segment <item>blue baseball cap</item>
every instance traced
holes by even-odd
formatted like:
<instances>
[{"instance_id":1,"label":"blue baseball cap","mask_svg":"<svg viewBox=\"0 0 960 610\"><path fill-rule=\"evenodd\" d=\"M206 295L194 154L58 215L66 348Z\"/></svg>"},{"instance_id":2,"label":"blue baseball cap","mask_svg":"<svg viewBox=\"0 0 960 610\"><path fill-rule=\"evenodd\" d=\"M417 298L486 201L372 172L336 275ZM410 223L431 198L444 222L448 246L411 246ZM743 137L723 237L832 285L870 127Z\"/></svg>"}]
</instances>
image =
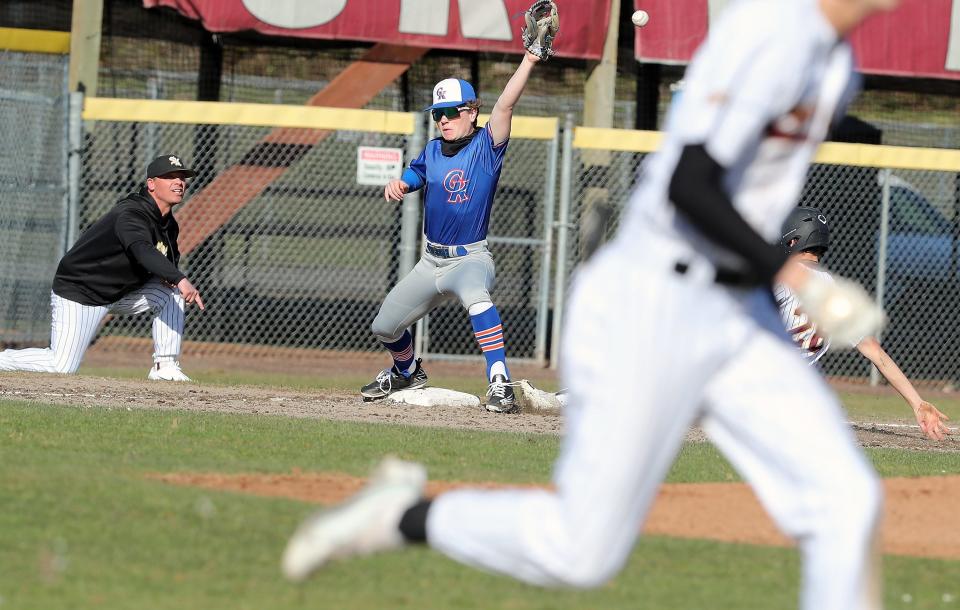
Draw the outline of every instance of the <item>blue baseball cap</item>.
<instances>
[{"instance_id":1,"label":"blue baseball cap","mask_svg":"<svg viewBox=\"0 0 960 610\"><path fill-rule=\"evenodd\" d=\"M462 79L450 78L441 81L433 88L433 104L423 110L428 111L434 109L460 106L470 101L476 100L477 96L474 89L470 83Z\"/></svg>"}]
</instances>

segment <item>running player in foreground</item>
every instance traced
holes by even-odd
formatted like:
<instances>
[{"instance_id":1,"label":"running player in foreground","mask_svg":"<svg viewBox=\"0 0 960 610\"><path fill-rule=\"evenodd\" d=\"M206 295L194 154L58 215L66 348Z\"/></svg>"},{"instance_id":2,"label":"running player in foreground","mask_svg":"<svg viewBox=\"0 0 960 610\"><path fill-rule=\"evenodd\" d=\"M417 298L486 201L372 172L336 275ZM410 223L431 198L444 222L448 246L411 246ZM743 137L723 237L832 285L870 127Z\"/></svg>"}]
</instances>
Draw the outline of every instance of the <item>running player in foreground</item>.
<instances>
[{"instance_id":1,"label":"running player in foreground","mask_svg":"<svg viewBox=\"0 0 960 610\"><path fill-rule=\"evenodd\" d=\"M950 431L945 422L950 419L930 403L922 399L913 385L875 337L868 336L855 343L857 350L872 362L892 387L897 390L911 408L922 432L932 440L942 440ZM788 255L792 255L813 273L822 274L829 280L832 276L819 264L830 245L830 230L826 216L817 208L800 206L793 210L781 229L780 245ZM774 290L781 317L791 337L800 349L803 357L811 364L816 363L827 351L831 345L830 341L818 333L816 325L810 321L802 309L802 305L794 293L784 285L778 285Z\"/></svg>"},{"instance_id":2,"label":"running player in foreground","mask_svg":"<svg viewBox=\"0 0 960 610\"><path fill-rule=\"evenodd\" d=\"M875 533L882 502L882 487L845 421L839 401L818 372L807 365L787 340L770 291L781 282L799 295L812 319L837 342L877 332L883 317L862 288L847 280L828 282L787 257L777 245L781 225L796 203L815 151L851 96L852 51L842 38L875 11L896 6L896 0L743 0L728 7L685 73L685 92L671 109L660 151L649 157L616 238L580 268L572 290L563 339L562 372L569 391L565 439L554 474L555 490L459 490L424 499L425 469L420 465L388 458L362 492L343 505L311 517L292 535L282 560L285 576L299 581L333 559L394 549L408 542L422 542L460 562L543 586L597 587L615 575L627 560L648 510L693 421L701 420L704 431L751 485L782 531L797 540L802 558L801 606L806 610L856 610L880 608L878 567L874 560Z\"/></svg>"}]
</instances>

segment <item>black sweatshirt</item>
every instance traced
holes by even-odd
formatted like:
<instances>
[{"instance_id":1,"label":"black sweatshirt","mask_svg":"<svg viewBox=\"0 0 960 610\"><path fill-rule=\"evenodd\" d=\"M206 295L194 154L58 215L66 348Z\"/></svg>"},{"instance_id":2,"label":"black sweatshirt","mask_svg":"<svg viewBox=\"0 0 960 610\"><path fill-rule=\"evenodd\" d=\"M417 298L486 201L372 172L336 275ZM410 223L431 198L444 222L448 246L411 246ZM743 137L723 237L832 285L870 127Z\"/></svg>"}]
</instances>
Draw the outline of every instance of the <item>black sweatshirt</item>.
<instances>
[{"instance_id":1,"label":"black sweatshirt","mask_svg":"<svg viewBox=\"0 0 960 610\"><path fill-rule=\"evenodd\" d=\"M177 243L179 227L171 212L165 218L144 186L139 192L130 194L120 201L105 215L88 228L60 261L53 283L53 292L63 298L86 305L106 305L116 302L129 293L141 287L154 276L174 286L186 276L176 267L180 257Z\"/></svg>"}]
</instances>

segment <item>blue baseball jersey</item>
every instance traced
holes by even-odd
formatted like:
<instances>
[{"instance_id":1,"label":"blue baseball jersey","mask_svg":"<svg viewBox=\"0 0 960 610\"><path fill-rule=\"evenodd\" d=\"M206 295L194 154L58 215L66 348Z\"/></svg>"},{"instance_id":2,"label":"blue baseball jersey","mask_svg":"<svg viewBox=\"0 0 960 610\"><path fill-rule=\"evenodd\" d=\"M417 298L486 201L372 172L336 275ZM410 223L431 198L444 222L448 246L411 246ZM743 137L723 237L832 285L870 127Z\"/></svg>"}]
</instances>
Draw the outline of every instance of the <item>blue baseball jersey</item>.
<instances>
[{"instance_id":1,"label":"blue baseball jersey","mask_svg":"<svg viewBox=\"0 0 960 610\"><path fill-rule=\"evenodd\" d=\"M420 179L419 184L409 184L413 191L424 185L424 233L430 242L445 245L461 245L473 243L486 239L490 215L508 140L495 147L489 130L486 126L475 135L468 145L451 157L442 155L440 138L431 140L417 159L408 166Z\"/></svg>"}]
</instances>

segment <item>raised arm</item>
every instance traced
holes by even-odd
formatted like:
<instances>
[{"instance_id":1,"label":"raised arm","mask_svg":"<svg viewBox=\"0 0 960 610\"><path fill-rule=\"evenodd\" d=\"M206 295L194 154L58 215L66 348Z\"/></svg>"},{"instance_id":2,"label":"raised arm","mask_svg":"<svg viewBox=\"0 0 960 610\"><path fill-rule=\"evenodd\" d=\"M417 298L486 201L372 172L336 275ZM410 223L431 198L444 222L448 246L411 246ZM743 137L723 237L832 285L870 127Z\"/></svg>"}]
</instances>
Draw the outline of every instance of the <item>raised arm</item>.
<instances>
[{"instance_id":1,"label":"raised arm","mask_svg":"<svg viewBox=\"0 0 960 610\"><path fill-rule=\"evenodd\" d=\"M499 145L509 138L511 130L513 111L526 85L534 65L540 61L538 57L526 51L519 67L507 83L492 111L488 122L494 145Z\"/></svg>"},{"instance_id":2,"label":"raised arm","mask_svg":"<svg viewBox=\"0 0 960 610\"><path fill-rule=\"evenodd\" d=\"M945 434L949 434L950 430L945 423L949 418L930 403L922 399L912 384L907 378L899 367L873 337L868 337L859 342L856 348L874 364L887 381L897 390L913 410L916 420L924 434L934 440L943 440Z\"/></svg>"}]
</instances>

